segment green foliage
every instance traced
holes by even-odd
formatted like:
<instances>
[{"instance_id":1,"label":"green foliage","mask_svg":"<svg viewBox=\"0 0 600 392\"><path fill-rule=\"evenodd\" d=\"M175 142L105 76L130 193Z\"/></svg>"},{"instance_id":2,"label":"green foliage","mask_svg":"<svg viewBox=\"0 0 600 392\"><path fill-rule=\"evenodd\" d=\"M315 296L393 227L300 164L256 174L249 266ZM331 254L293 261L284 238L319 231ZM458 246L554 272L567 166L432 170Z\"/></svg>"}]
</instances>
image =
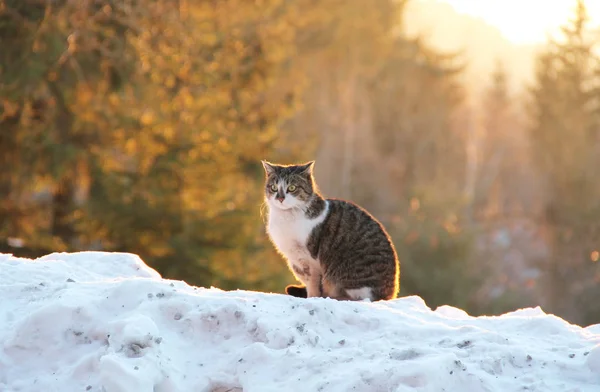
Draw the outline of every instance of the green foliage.
<instances>
[{"instance_id":1,"label":"green foliage","mask_svg":"<svg viewBox=\"0 0 600 392\"><path fill-rule=\"evenodd\" d=\"M295 86L279 84L289 75L287 63L294 52L296 6L275 1L253 2L230 0L174 3L165 1L35 2L37 7L25 7L19 2L4 2L1 28L3 49L0 65L3 107L2 158L3 170L0 176L2 236L24 238L28 250L48 251L95 249L136 252L167 276L182 278L201 285L219 284L230 287L267 279L271 267L246 268L247 276L239 276L239 264L252 264L267 244L258 238L264 229L258 217L262 197L260 162L277 137L276 126L293 112ZM43 204L35 200L41 194L46 195Z\"/></svg>"},{"instance_id":2,"label":"green foliage","mask_svg":"<svg viewBox=\"0 0 600 392\"><path fill-rule=\"evenodd\" d=\"M431 49L419 38L406 37L401 27L405 1L225 0L104 0L100 1L0 0L0 248L9 237L23 238L26 247L1 249L32 257L53 251L98 250L135 252L166 277L184 279L190 284L280 292L294 278L267 239L261 215L263 173L260 158L284 162L317 159L317 180L327 196L351 199L365 207L383 222L392 234L402 261L402 294L421 294L431 307L448 303L473 312L484 311L476 295L487 270L473 258L476 230L464 203L485 210L485 197L498 181L473 177L474 188L469 190L468 130L456 119L464 102L460 56ZM593 152L600 110L593 106L600 72L575 38L556 45L540 60L534 107L538 122L532 133L538 165L550 181L553 216L561 216L558 238L593 237L598 209L594 175L597 159ZM582 89L574 82L580 77L592 84ZM582 258L589 254L591 242L580 248ZM565 34L576 36L576 25ZM498 87L506 83L498 72ZM502 174L510 179L513 168ZM506 104L506 96L494 97Z\"/></svg>"},{"instance_id":3,"label":"green foliage","mask_svg":"<svg viewBox=\"0 0 600 392\"><path fill-rule=\"evenodd\" d=\"M600 163L600 155L597 148L600 126L600 60L597 49L600 42L590 27L587 12L583 1L578 1L574 17L562 29L560 40L550 42L546 51L539 57L536 72L536 83L532 91L533 125L530 130L534 162L547 181L547 197L544 220L550 233L553 249L545 277L549 288L550 310L583 323L600 322L600 315L592 304L599 293L597 287L598 265L590 262L590 255L597 247L600 216L600 186L597 175L597 168ZM574 311L579 305L590 309L590 313L584 314Z\"/></svg>"},{"instance_id":4,"label":"green foliage","mask_svg":"<svg viewBox=\"0 0 600 392\"><path fill-rule=\"evenodd\" d=\"M405 211L396 218L392 235L402 266L401 272L402 276L401 295L420 295L428 305L434 309L439 306L449 304L459 307L472 314L479 312L477 294L482 284L485 273L485 265L477 262L471 257L474 248L475 233L468 226L464 225L455 213L459 208L448 201L442 202L433 200L424 193L419 198L415 197L410 200Z\"/></svg>"},{"instance_id":5,"label":"green foliage","mask_svg":"<svg viewBox=\"0 0 600 392\"><path fill-rule=\"evenodd\" d=\"M356 112L372 112L372 151L387 161L387 171L398 165L398 156L405 157L401 188L389 188L389 200L407 200L417 186L454 188L461 173L447 171L449 161L461 161L459 137L448 124L460 98L454 57L437 53L416 40L393 33L402 18L404 1L267 0L171 1L140 0L83 2L75 1L4 1L0 18L2 103L0 161L5 169L0 172L0 238L17 237L25 240L24 254L90 249L135 252L167 277L181 278L198 285L280 291L292 277L266 238L260 214L263 174L258 160L275 156L287 161L313 159L318 145L351 146L319 133L332 128L358 135ZM455 235L446 236L432 215L418 229L425 236L438 238L441 245L430 251L418 241L408 247L407 270L415 259L415 269L404 276L437 303L434 287L424 289L425 260L444 255L458 263L466 247ZM370 180L366 171L356 173L346 149L340 177L345 187ZM353 194L336 194L365 204L371 210L382 199L367 185ZM436 281L446 295L453 280L441 273ZM446 274L456 273L449 260ZM326 162L319 163L320 171L325 172ZM332 127L331 117L340 119ZM402 225L396 229L402 239Z\"/></svg>"}]
</instances>

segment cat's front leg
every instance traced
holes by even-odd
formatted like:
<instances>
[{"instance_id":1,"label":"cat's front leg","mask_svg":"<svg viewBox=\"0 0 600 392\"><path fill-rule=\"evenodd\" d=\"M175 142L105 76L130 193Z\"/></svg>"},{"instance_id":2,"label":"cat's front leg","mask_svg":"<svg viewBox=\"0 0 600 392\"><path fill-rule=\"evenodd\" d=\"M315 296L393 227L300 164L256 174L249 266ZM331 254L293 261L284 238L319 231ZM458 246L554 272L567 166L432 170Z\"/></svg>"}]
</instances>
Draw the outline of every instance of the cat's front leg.
<instances>
[{"instance_id":1,"label":"cat's front leg","mask_svg":"<svg viewBox=\"0 0 600 392\"><path fill-rule=\"evenodd\" d=\"M307 297L318 297L322 296L321 277L321 272L307 261L305 260L300 260L292 263L292 269L297 279L303 283L306 287Z\"/></svg>"},{"instance_id":2,"label":"cat's front leg","mask_svg":"<svg viewBox=\"0 0 600 392\"><path fill-rule=\"evenodd\" d=\"M321 276L320 274L315 272L315 273L311 275L310 279L306 282L307 298L316 297L321 297L322 295Z\"/></svg>"},{"instance_id":3,"label":"cat's front leg","mask_svg":"<svg viewBox=\"0 0 600 392\"><path fill-rule=\"evenodd\" d=\"M303 284L307 285L311 278L311 270L308 262L301 260L297 261L293 261L289 263L292 271L297 280L301 281Z\"/></svg>"}]
</instances>

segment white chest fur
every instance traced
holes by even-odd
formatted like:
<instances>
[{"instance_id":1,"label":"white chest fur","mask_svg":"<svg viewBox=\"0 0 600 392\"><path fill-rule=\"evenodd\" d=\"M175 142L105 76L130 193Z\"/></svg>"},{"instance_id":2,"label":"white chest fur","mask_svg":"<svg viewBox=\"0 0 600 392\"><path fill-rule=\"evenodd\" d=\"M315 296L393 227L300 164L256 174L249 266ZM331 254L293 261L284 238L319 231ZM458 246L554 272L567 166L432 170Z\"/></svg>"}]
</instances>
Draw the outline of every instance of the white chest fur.
<instances>
[{"instance_id":1,"label":"white chest fur","mask_svg":"<svg viewBox=\"0 0 600 392\"><path fill-rule=\"evenodd\" d=\"M308 263L313 268L321 269L318 260L312 258L307 248L307 241L312 231L318 224L322 223L327 215L329 208L327 201L325 208L320 215L313 219L307 218L304 212L296 210L281 210L274 207L270 207L267 229L269 235L273 243L276 247L287 259L291 266L296 265L301 268L304 264Z\"/></svg>"}]
</instances>

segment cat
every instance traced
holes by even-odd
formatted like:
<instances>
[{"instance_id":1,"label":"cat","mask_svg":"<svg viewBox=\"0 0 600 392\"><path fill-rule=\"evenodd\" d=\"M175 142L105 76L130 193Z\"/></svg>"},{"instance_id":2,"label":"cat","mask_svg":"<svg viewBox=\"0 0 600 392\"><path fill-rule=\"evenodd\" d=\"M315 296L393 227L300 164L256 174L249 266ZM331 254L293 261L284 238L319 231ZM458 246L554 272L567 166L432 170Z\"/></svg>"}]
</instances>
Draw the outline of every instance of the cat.
<instances>
[{"instance_id":1,"label":"cat","mask_svg":"<svg viewBox=\"0 0 600 392\"><path fill-rule=\"evenodd\" d=\"M350 202L338 199L325 199L319 192L313 175L314 161L298 165L283 165L262 161L265 172L265 198L268 209L267 232L271 241L280 254L287 260L288 266L294 275L303 285L290 285L285 289L288 294L300 297L327 297L339 300L389 300L397 297L400 283L400 266L394 245L382 224L362 208Z\"/></svg>"}]
</instances>

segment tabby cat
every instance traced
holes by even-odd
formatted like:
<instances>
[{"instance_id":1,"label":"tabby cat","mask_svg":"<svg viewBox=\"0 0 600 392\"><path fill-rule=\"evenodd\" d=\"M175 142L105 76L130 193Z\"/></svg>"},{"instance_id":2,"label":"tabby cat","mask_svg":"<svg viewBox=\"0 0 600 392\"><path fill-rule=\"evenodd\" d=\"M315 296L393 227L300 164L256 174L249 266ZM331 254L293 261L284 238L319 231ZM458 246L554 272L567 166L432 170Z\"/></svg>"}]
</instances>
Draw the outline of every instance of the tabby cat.
<instances>
[{"instance_id":1,"label":"tabby cat","mask_svg":"<svg viewBox=\"0 0 600 392\"><path fill-rule=\"evenodd\" d=\"M304 286L289 285L286 289L287 294L304 297L326 297L342 300L384 300L396 298L399 290L400 267L394 246L382 225L364 209L350 202L337 199L324 199L318 190L313 175L314 161L299 165L281 165L262 161L266 173L265 196L268 207L267 232L276 249L287 259L288 265L295 276Z\"/></svg>"}]
</instances>

